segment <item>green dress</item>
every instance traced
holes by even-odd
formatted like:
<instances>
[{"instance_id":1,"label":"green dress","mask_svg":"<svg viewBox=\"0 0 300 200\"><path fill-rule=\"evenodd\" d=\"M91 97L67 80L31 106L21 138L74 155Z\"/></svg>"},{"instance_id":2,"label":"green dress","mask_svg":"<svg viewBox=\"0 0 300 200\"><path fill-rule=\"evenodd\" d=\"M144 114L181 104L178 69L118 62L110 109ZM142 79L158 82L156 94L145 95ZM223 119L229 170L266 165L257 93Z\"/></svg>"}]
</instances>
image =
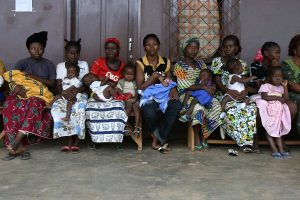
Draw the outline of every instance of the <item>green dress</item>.
<instances>
[{"instance_id":1,"label":"green dress","mask_svg":"<svg viewBox=\"0 0 300 200\"><path fill-rule=\"evenodd\" d=\"M228 136L235 140L238 146L253 145L253 137L256 132L256 111L257 113L256 104L252 102L242 109L237 109L238 102L232 101L227 104L225 109L226 115L221 126L225 131ZM213 60L211 67L212 72L216 76L220 76L223 85L226 86L228 82L229 76L229 72L223 69L222 67L224 64L222 61L221 56ZM244 71L241 75L249 75L249 69L244 61L240 60L243 66ZM216 94L217 99L221 100L224 94L220 90Z\"/></svg>"},{"instance_id":2,"label":"green dress","mask_svg":"<svg viewBox=\"0 0 300 200\"><path fill-rule=\"evenodd\" d=\"M290 57L289 59L284 60L282 63L282 68L284 76L284 80L285 79L292 82L296 84L300 84L300 66L297 66ZM300 134L300 95L299 93L296 93L289 91L289 98L297 103L298 107L298 115L296 124L297 132Z\"/></svg>"}]
</instances>

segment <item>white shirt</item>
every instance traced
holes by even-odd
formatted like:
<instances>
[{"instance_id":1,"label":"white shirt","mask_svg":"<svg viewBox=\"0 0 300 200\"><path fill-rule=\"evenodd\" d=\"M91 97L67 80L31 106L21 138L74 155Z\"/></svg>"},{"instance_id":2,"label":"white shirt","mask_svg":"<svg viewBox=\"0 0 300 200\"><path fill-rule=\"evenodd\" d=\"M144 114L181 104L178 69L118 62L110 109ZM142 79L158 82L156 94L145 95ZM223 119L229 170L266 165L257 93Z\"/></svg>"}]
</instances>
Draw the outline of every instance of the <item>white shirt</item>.
<instances>
[{"instance_id":1,"label":"white shirt","mask_svg":"<svg viewBox=\"0 0 300 200\"><path fill-rule=\"evenodd\" d=\"M58 64L56 69L56 73L57 75L56 79L60 79L63 80L67 75L67 68L66 70L65 62L62 62ZM88 65L86 61L78 61L78 65L80 69L79 76L80 77L78 77L80 81L81 81L84 75L88 73L89 73L89 69Z\"/></svg>"},{"instance_id":2,"label":"white shirt","mask_svg":"<svg viewBox=\"0 0 300 200\"><path fill-rule=\"evenodd\" d=\"M64 78L62 82L62 86L63 90L66 90L72 86L76 87L77 88L81 87L82 86L81 81L77 78L75 77L71 79L68 79L67 77L65 78Z\"/></svg>"}]
</instances>

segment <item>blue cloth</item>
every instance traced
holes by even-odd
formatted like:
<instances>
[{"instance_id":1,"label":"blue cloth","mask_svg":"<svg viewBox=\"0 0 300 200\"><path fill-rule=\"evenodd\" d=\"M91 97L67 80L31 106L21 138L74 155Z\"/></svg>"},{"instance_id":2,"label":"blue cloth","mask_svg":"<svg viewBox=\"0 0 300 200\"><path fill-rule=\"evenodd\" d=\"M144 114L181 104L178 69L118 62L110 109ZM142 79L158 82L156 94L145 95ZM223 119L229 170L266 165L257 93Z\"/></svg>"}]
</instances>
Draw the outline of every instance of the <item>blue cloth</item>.
<instances>
[{"instance_id":1,"label":"blue cloth","mask_svg":"<svg viewBox=\"0 0 300 200\"><path fill-rule=\"evenodd\" d=\"M212 101L212 97L207 91L203 90L194 90L196 91L192 91L191 95L196 98L197 98L197 99L201 105L206 106L206 105L210 105Z\"/></svg>"},{"instance_id":2,"label":"blue cloth","mask_svg":"<svg viewBox=\"0 0 300 200\"><path fill-rule=\"evenodd\" d=\"M165 88L162 84L158 84L152 85L147 88L141 93L140 106L141 108L147 101L152 100L156 101L155 102L159 103L159 108L164 114L166 110L168 105L169 97L169 93L171 89L177 86L178 85L174 82L172 82L166 87Z\"/></svg>"}]
</instances>

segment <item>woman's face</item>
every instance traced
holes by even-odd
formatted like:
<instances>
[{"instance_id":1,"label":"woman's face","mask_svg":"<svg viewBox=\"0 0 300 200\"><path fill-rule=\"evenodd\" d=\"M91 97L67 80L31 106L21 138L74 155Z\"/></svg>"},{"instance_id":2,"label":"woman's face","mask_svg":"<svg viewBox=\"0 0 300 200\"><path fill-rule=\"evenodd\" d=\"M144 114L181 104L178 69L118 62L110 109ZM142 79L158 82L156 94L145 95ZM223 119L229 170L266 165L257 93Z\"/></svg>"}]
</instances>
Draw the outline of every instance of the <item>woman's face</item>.
<instances>
[{"instance_id":1,"label":"woman's face","mask_svg":"<svg viewBox=\"0 0 300 200\"><path fill-rule=\"evenodd\" d=\"M283 75L281 71L278 70L274 72L271 77L271 83L276 86L282 85L281 84L281 83L283 79Z\"/></svg>"},{"instance_id":2,"label":"woman's face","mask_svg":"<svg viewBox=\"0 0 300 200\"><path fill-rule=\"evenodd\" d=\"M156 40L156 39L150 37L150 38L147 39L144 47L144 51L146 52L146 55L153 56L159 55L158 54L160 47L160 46Z\"/></svg>"},{"instance_id":3,"label":"woman's face","mask_svg":"<svg viewBox=\"0 0 300 200\"><path fill-rule=\"evenodd\" d=\"M118 57L119 53L119 48L117 44L113 43L109 42L111 43L106 43L105 46L105 51L106 57L110 59L114 59Z\"/></svg>"},{"instance_id":4,"label":"woman's face","mask_svg":"<svg viewBox=\"0 0 300 200\"><path fill-rule=\"evenodd\" d=\"M74 63L78 63L79 56L79 52L77 47L73 46L71 46L67 49L66 54L66 58L67 62Z\"/></svg>"},{"instance_id":5,"label":"woman's face","mask_svg":"<svg viewBox=\"0 0 300 200\"><path fill-rule=\"evenodd\" d=\"M190 44L185 47L184 52L185 56L191 58L195 59L197 56L199 51L199 47L198 43L194 42L191 42Z\"/></svg>"},{"instance_id":6,"label":"woman's face","mask_svg":"<svg viewBox=\"0 0 300 200\"><path fill-rule=\"evenodd\" d=\"M299 44L295 50L294 48L294 55L295 53L294 57L296 57L300 58L300 46Z\"/></svg>"},{"instance_id":7,"label":"woman's face","mask_svg":"<svg viewBox=\"0 0 300 200\"><path fill-rule=\"evenodd\" d=\"M31 58L36 59L41 59L44 53L44 49L43 45L37 42L32 42L34 43L31 43L28 50L30 54Z\"/></svg>"},{"instance_id":8,"label":"woman's face","mask_svg":"<svg viewBox=\"0 0 300 200\"><path fill-rule=\"evenodd\" d=\"M265 53L264 59L268 60L270 64L271 67L276 67L280 65L280 48L278 47L274 47L270 48L267 52L266 50Z\"/></svg>"},{"instance_id":9,"label":"woman's face","mask_svg":"<svg viewBox=\"0 0 300 200\"><path fill-rule=\"evenodd\" d=\"M235 44L233 40L226 40L223 45L222 48L225 55L226 56L235 56L237 52L238 48Z\"/></svg>"}]
</instances>

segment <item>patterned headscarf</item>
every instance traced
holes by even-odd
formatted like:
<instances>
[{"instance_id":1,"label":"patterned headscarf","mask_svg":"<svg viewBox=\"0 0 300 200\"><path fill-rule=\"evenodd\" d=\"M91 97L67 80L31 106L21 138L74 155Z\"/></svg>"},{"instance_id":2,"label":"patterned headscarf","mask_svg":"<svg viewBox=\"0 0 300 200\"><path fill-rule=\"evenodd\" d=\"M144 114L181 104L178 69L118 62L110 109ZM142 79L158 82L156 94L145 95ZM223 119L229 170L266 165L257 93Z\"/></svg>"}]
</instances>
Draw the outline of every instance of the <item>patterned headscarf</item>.
<instances>
[{"instance_id":1,"label":"patterned headscarf","mask_svg":"<svg viewBox=\"0 0 300 200\"><path fill-rule=\"evenodd\" d=\"M181 49L182 55L184 55L184 51L187 46L193 42L197 43L200 48L200 43L198 38L196 37L190 37L192 38L188 38L183 41L181 45Z\"/></svg>"}]
</instances>

